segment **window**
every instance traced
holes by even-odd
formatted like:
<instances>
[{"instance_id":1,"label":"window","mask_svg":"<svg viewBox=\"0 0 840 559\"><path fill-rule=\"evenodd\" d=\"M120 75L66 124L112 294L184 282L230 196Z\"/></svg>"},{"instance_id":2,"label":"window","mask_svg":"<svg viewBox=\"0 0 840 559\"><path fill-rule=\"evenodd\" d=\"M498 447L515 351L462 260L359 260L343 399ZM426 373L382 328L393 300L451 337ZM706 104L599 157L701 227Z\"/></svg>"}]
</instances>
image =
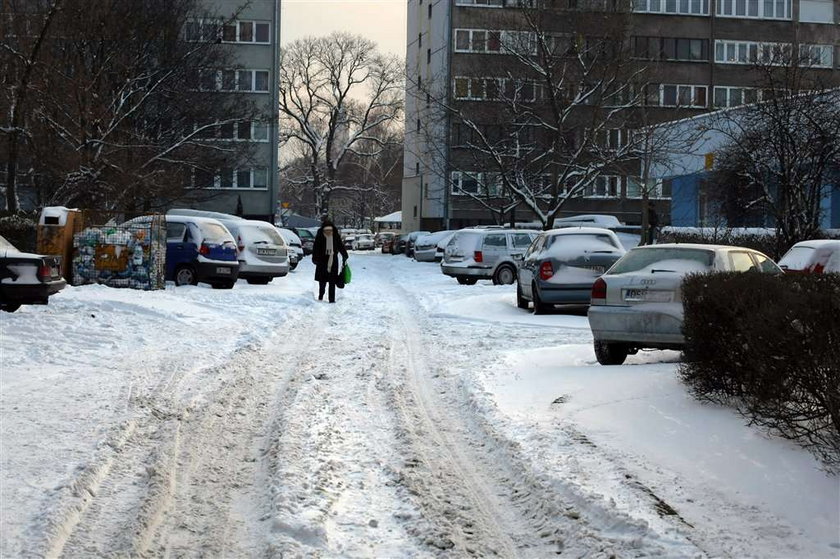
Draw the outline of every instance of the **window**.
<instances>
[{"instance_id":1,"label":"window","mask_svg":"<svg viewBox=\"0 0 840 559\"><path fill-rule=\"evenodd\" d=\"M671 199L671 187L672 181L669 179L649 179L647 183L647 193L649 198L654 199ZM641 178L637 177L627 177L626 188L626 198L642 198L643 195Z\"/></svg>"},{"instance_id":2,"label":"window","mask_svg":"<svg viewBox=\"0 0 840 559\"><path fill-rule=\"evenodd\" d=\"M430 2L428 6L428 19L432 19L432 3Z\"/></svg>"},{"instance_id":3,"label":"window","mask_svg":"<svg viewBox=\"0 0 840 559\"><path fill-rule=\"evenodd\" d=\"M584 192L585 197L619 198L621 190L621 177L615 176L598 176L591 184L587 186Z\"/></svg>"},{"instance_id":4,"label":"window","mask_svg":"<svg viewBox=\"0 0 840 559\"><path fill-rule=\"evenodd\" d=\"M725 17L748 18L781 19L791 19L791 0L718 0L716 12L718 16Z\"/></svg>"},{"instance_id":5,"label":"window","mask_svg":"<svg viewBox=\"0 0 840 559\"><path fill-rule=\"evenodd\" d=\"M675 61L709 61L709 43L707 39L674 38L646 37L632 37L631 53L634 58L654 60Z\"/></svg>"},{"instance_id":6,"label":"window","mask_svg":"<svg viewBox=\"0 0 840 559\"><path fill-rule=\"evenodd\" d=\"M513 94L518 94L522 100L529 101L533 101L534 90L534 86L532 82L527 82L531 85L529 90L521 84L517 85L510 80L499 78L465 77L456 77L454 80L454 95L457 100L494 100L499 99L503 91L510 99Z\"/></svg>"},{"instance_id":7,"label":"window","mask_svg":"<svg viewBox=\"0 0 840 559\"><path fill-rule=\"evenodd\" d=\"M427 64L430 64L431 62L431 50L429 47L426 52L427 56Z\"/></svg>"},{"instance_id":8,"label":"window","mask_svg":"<svg viewBox=\"0 0 840 559\"><path fill-rule=\"evenodd\" d=\"M707 86L687 85L655 84L648 84L646 92L646 103L652 106L675 107L679 106L688 107L705 108L707 105Z\"/></svg>"},{"instance_id":9,"label":"window","mask_svg":"<svg viewBox=\"0 0 840 559\"><path fill-rule=\"evenodd\" d=\"M764 64L779 65L789 64L791 60L791 45L787 43L763 43L744 41L724 41L720 40L715 42L715 62L729 64L752 64L759 62Z\"/></svg>"},{"instance_id":10,"label":"window","mask_svg":"<svg viewBox=\"0 0 840 559\"><path fill-rule=\"evenodd\" d=\"M492 53L511 52L535 55L537 51L536 36L532 32L509 31L500 31L477 29L455 29L455 51L465 53Z\"/></svg>"},{"instance_id":11,"label":"window","mask_svg":"<svg viewBox=\"0 0 840 559\"><path fill-rule=\"evenodd\" d=\"M526 233L516 233L512 235L513 245L516 249L528 249L532 242L531 236Z\"/></svg>"},{"instance_id":12,"label":"window","mask_svg":"<svg viewBox=\"0 0 840 559\"><path fill-rule=\"evenodd\" d=\"M633 8L635 12L657 13L670 14L695 15L709 15L709 0L634 0Z\"/></svg>"},{"instance_id":13,"label":"window","mask_svg":"<svg viewBox=\"0 0 840 559\"><path fill-rule=\"evenodd\" d=\"M800 7L799 5L800 15L799 19L801 22L822 23L834 23L834 8L832 0L800 0Z\"/></svg>"},{"instance_id":14,"label":"window","mask_svg":"<svg viewBox=\"0 0 840 559\"><path fill-rule=\"evenodd\" d=\"M488 234L485 236L483 245L485 248L502 249L506 249L507 245L506 234L493 233L495 234Z\"/></svg>"},{"instance_id":15,"label":"window","mask_svg":"<svg viewBox=\"0 0 840 559\"><path fill-rule=\"evenodd\" d=\"M456 0L456 5L461 6L491 7L504 7L504 0Z\"/></svg>"},{"instance_id":16,"label":"window","mask_svg":"<svg viewBox=\"0 0 840 559\"><path fill-rule=\"evenodd\" d=\"M497 195L500 182L498 174L494 173L468 172L456 171L451 173L451 186L453 195Z\"/></svg>"},{"instance_id":17,"label":"window","mask_svg":"<svg viewBox=\"0 0 840 559\"><path fill-rule=\"evenodd\" d=\"M746 272L755 270L755 265L750 255L750 253L738 251L731 251L728 253L729 261L729 271Z\"/></svg>"},{"instance_id":18,"label":"window","mask_svg":"<svg viewBox=\"0 0 840 559\"><path fill-rule=\"evenodd\" d=\"M714 106L718 108L734 107L749 104L755 103L763 99L762 91L756 88L730 87L721 86L714 88Z\"/></svg>"},{"instance_id":19,"label":"window","mask_svg":"<svg viewBox=\"0 0 840 559\"><path fill-rule=\"evenodd\" d=\"M241 70L225 69L223 70L203 70L199 71L199 82L201 90L211 91L215 90L226 91L253 92L269 92L269 72L266 70Z\"/></svg>"},{"instance_id":20,"label":"window","mask_svg":"<svg viewBox=\"0 0 840 559\"><path fill-rule=\"evenodd\" d=\"M167 222L166 224L167 242L180 242L184 240L186 229L186 225L183 223L171 222Z\"/></svg>"},{"instance_id":21,"label":"window","mask_svg":"<svg viewBox=\"0 0 840 559\"><path fill-rule=\"evenodd\" d=\"M422 48L422 32L418 34L418 48Z\"/></svg>"},{"instance_id":22,"label":"window","mask_svg":"<svg viewBox=\"0 0 840 559\"><path fill-rule=\"evenodd\" d=\"M266 189L268 184L268 173L266 168L262 167L250 168L233 169L227 168L218 170L214 175L204 172L196 172L195 179L195 186L200 188L205 187L212 187L222 189Z\"/></svg>"},{"instance_id":23,"label":"window","mask_svg":"<svg viewBox=\"0 0 840 559\"><path fill-rule=\"evenodd\" d=\"M230 43L248 43L271 44L270 29L270 23L254 21L234 21L226 22L215 19L208 20L193 20L186 23L185 30L186 41L219 41Z\"/></svg>"},{"instance_id":24,"label":"window","mask_svg":"<svg viewBox=\"0 0 840 559\"><path fill-rule=\"evenodd\" d=\"M420 164L421 163L417 162L415 164L415 175L420 175Z\"/></svg>"},{"instance_id":25,"label":"window","mask_svg":"<svg viewBox=\"0 0 840 559\"><path fill-rule=\"evenodd\" d=\"M831 45L810 45L804 44L799 46L799 50L800 64L807 66L829 68L833 68L833 53L834 47Z\"/></svg>"}]
</instances>

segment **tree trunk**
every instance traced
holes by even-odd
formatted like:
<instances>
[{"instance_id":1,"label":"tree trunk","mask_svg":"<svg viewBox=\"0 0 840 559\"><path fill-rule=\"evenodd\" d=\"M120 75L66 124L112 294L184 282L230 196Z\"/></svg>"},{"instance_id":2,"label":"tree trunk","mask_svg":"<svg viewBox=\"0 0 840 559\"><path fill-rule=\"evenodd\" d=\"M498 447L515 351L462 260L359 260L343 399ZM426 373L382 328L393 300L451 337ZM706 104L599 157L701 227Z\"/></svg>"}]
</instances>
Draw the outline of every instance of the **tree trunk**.
<instances>
[{"instance_id":1,"label":"tree trunk","mask_svg":"<svg viewBox=\"0 0 840 559\"><path fill-rule=\"evenodd\" d=\"M17 187L16 183L17 167L18 141L17 141L18 131L15 129L9 134L8 143L6 178L6 204L7 210L11 213L17 213L19 210L19 202L17 194ZM11 124L15 128L16 124Z\"/></svg>"}]
</instances>

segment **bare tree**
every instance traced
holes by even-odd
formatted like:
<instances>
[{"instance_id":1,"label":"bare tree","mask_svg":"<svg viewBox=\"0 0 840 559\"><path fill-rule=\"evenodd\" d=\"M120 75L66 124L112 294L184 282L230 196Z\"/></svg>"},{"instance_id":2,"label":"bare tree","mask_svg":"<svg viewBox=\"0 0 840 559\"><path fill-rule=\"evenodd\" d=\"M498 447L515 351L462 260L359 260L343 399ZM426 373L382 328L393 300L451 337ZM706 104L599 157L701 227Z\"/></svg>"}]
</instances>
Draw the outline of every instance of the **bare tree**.
<instances>
[{"instance_id":1,"label":"bare tree","mask_svg":"<svg viewBox=\"0 0 840 559\"><path fill-rule=\"evenodd\" d=\"M284 48L281 53L280 108L284 136L304 146L308 164L307 182L314 194L317 211L321 216L329 212L332 193L340 191L353 190L357 187L340 183L339 174L351 156L358 158L375 157L388 146L379 132L390 127L402 116L404 101L404 67L401 60L378 53L374 43L362 37L343 33L334 33L324 37L301 39Z\"/></svg>"},{"instance_id":2,"label":"bare tree","mask_svg":"<svg viewBox=\"0 0 840 559\"><path fill-rule=\"evenodd\" d=\"M267 115L260 115L249 101L224 92L236 89L237 69L231 53L220 43L226 20L204 10L197 0L140 3L124 0L103 3L96 0L64 0L53 19L52 32L43 34L41 65L29 85L27 152L40 182L39 191L43 202L121 210L162 208L174 200L208 191L201 188L214 185L215 177L249 159L252 148L248 142L232 142L237 127L267 126Z\"/></svg>"},{"instance_id":3,"label":"bare tree","mask_svg":"<svg viewBox=\"0 0 840 559\"><path fill-rule=\"evenodd\" d=\"M736 207L748 213L754 211L773 220L777 234L777 253L781 253L796 242L814 237L819 233L825 189L840 170L840 93L836 83L827 84L823 80L823 74L811 65L820 63L808 47L797 53L788 48L762 53L750 70L755 73L761 88L756 92L757 102L748 106L721 111L711 116L707 131L724 137L724 146L716 153L715 172L712 177L713 191L717 193L719 203Z\"/></svg>"},{"instance_id":4,"label":"bare tree","mask_svg":"<svg viewBox=\"0 0 840 559\"><path fill-rule=\"evenodd\" d=\"M19 7L17 2L10 2L11 13L1 14L5 30L0 38L0 68L4 74L4 81L8 80L4 92L3 101L7 102L7 122L0 130L7 138L5 194L7 210L13 214L20 210L17 187L18 166L21 137L28 134L26 118L29 108L27 103L33 78L37 67L41 62L41 53L62 2L57 0L44 4L24 0Z\"/></svg>"},{"instance_id":5,"label":"bare tree","mask_svg":"<svg viewBox=\"0 0 840 559\"><path fill-rule=\"evenodd\" d=\"M416 88L420 96L430 94L443 115L452 120L453 170L461 173L451 186L453 192L484 200L487 208L495 199L497 213L510 212L519 205L534 214L544 228L550 228L568 200L587 194L620 194L604 175L636 174L639 162L638 137L628 131L639 124L636 112L645 100L645 66L632 60L628 47L629 12L617 3L612 8L604 1L566 11L559 2L547 1L505 10L496 28L505 30L462 39L507 55L494 76L454 76L452 99L421 87ZM469 169L483 169L481 176L473 178Z\"/></svg>"}]
</instances>

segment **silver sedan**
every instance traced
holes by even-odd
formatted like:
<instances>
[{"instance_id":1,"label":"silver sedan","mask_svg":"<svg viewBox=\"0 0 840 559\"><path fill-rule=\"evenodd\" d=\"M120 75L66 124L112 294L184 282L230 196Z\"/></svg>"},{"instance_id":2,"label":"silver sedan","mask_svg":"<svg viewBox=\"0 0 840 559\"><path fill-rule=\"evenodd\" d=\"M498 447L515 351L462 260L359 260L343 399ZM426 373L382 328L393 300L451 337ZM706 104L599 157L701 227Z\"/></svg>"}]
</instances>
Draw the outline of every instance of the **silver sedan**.
<instances>
[{"instance_id":1,"label":"silver sedan","mask_svg":"<svg viewBox=\"0 0 840 559\"><path fill-rule=\"evenodd\" d=\"M682 332L683 310L681 287L683 278L688 274L721 271L747 272L751 271L779 274L783 271L764 254L750 249L728 246L693 244L664 244L633 248L593 284L588 317L593 336L596 356L601 365L617 365L623 363L627 356L643 348L662 349L681 349L686 343Z\"/></svg>"}]
</instances>

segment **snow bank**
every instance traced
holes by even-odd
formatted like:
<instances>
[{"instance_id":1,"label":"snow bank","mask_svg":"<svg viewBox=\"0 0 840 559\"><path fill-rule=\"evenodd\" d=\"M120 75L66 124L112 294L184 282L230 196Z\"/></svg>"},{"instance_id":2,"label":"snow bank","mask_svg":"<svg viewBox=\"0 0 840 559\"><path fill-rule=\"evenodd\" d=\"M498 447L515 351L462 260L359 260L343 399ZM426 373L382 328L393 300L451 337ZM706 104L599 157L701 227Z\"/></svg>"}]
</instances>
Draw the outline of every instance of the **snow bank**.
<instances>
[{"instance_id":1,"label":"snow bank","mask_svg":"<svg viewBox=\"0 0 840 559\"><path fill-rule=\"evenodd\" d=\"M673 510L674 514L693 527L706 541L693 540L714 555L769 557L837 557L840 540L840 486L837 479L826 475L810 454L786 440L765 437L731 409L700 404L688 394L675 373L675 352L646 352L629 358L629 364L619 367L597 367L591 345L573 345L511 352L500 364L476 375L475 397L480 400L489 398L498 414L495 421L507 423L506 433L545 468L564 478L572 474L582 489L615 501L619 509L657 524L662 522L636 494L641 486ZM560 468L572 461L582 471L564 471Z\"/></svg>"}]
</instances>

